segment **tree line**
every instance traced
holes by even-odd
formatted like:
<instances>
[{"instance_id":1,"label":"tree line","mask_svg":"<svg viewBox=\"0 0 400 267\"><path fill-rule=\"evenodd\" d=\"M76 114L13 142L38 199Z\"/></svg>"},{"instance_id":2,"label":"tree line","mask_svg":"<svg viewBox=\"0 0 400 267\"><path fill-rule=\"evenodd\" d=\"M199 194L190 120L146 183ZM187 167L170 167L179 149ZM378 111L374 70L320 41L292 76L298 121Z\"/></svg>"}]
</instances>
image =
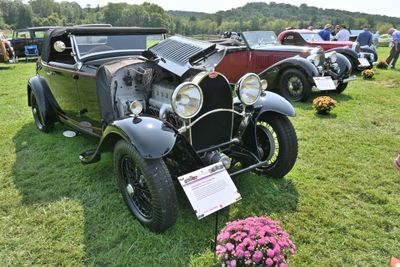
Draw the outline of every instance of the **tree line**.
<instances>
[{"instance_id":1,"label":"tree line","mask_svg":"<svg viewBox=\"0 0 400 267\"><path fill-rule=\"evenodd\" d=\"M325 9L308 6L304 3L299 7L288 4L279 4L274 2L266 3L249 3L241 7L211 14L198 12L172 11L166 11L158 5L145 2L140 5L132 5L124 3L109 3L104 7L88 5L82 8L77 2L57 2L53 0L31 0L26 4L20 0L0 0L0 29L14 29L35 26L69 26L73 25L106 23L115 26L134 26L163 27L167 28L170 34L194 35L199 34L219 34L226 31L263 30L282 31L285 27L304 28L311 26L319 28L328 23L333 24L346 24L349 29L358 29L367 24L373 30L384 32L389 28L400 24L400 18L345 11L334 9Z\"/></svg>"}]
</instances>

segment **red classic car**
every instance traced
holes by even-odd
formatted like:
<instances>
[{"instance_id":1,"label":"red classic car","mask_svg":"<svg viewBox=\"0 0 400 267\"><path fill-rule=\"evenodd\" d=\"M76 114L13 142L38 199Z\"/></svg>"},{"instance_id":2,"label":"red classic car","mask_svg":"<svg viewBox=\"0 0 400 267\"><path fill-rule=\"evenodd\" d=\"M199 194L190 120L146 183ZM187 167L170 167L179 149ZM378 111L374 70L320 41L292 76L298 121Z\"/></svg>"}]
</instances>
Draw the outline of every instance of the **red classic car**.
<instances>
[{"instance_id":1,"label":"red classic car","mask_svg":"<svg viewBox=\"0 0 400 267\"><path fill-rule=\"evenodd\" d=\"M308 46L313 47L321 47L327 52L331 51L335 51L342 54L348 58L352 65L354 71L360 71L367 68L372 68L377 62L377 55L375 51L369 48L361 48L357 42L347 41L324 41L320 36L317 31L294 29L282 31L278 36L278 40L284 45Z\"/></svg>"},{"instance_id":2,"label":"red classic car","mask_svg":"<svg viewBox=\"0 0 400 267\"><path fill-rule=\"evenodd\" d=\"M227 47L226 55L216 67L216 71L223 73L232 84L237 82L240 77L249 72L257 73L260 77L268 82L268 87L280 94L290 101L304 101L308 99L314 85L319 90L335 90L341 93L346 87L348 82L353 79L350 75L351 73L351 65L347 58L342 55L335 52L326 53L320 48L316 48L292 46L284 46L280 44L274 32L270 31L249 31L235 35L230 38L211 41Z\"/></svg>"}]
</instances>

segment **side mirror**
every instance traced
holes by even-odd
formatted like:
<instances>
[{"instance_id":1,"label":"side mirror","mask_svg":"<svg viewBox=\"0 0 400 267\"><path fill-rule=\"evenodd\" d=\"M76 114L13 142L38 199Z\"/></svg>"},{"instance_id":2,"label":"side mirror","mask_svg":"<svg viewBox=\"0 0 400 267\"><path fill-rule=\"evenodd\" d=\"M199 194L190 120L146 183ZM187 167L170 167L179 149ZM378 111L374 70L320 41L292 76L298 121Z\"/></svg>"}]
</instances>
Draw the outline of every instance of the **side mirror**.
<instances>
[{"instance_id":1,"label":"side mirror","mask_svg":"<svg viewBox=\"0 0 400 267\"><path fill-rule=\"evenodd\" d=\"M57 41L53 44L53 48L56 49L54 50L60 53L64 51L65 51L66 47L65 43L62 41Z\"/></svg>"}]
</instances>

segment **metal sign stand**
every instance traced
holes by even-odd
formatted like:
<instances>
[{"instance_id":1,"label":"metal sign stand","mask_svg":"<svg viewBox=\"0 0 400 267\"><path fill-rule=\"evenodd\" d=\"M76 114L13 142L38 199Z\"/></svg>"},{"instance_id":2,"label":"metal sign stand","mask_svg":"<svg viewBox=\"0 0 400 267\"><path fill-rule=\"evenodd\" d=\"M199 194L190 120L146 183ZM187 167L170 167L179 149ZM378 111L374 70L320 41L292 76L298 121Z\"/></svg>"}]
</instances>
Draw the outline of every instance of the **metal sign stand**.
<instances>
[{"instance_id":1,"label":"metal sign stand","mask_svg":"<svg viewBox=\"0 0 400 267\"><path fill-rule=\"evenodd\" d=\"M214 245L213 247L214 251L214 256L216 256L217 239L218 233L218 228L219 214L220 210L216 211L218 212L215 212L215 223L214 240Z\"/></svg>"}]
</instances>

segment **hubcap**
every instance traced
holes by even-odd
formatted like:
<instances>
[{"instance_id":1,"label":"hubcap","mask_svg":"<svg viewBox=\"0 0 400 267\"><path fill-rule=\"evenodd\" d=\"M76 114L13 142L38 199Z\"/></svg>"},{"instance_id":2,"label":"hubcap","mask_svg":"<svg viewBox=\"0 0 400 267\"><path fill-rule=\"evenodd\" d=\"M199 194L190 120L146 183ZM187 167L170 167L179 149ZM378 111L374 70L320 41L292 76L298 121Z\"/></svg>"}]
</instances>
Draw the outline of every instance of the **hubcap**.
<instances>
[{"instance_id":1,"label":"hubcap","mask_svg":"<svg viewBox=\"0 0 400 267\"><path fill-rule=\"evenodd\" d=\"M289 78L288 81L287 86L288 84L288 91L291 95L296 97L301 96L301 95L303 91L303 84L300 78L296 76L293 76Z\"/></svg>"}]
</instances>

